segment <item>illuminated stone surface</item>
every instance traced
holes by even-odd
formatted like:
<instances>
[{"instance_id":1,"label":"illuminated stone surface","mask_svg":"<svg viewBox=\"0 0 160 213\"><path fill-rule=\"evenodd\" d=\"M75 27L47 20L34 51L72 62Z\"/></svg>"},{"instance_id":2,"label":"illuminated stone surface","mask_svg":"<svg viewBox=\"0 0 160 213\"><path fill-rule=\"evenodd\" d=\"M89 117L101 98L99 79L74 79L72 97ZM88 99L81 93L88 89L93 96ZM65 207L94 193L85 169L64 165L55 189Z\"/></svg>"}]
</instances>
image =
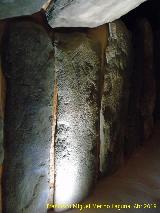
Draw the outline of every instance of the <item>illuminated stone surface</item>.
<instances>
[{"instance_id":1,"label":"illuminated stone surface","mask_svg":"<svg viewBox=\"0 0 160 213\"><path fill-rule=\"evenodd\" d=\"M147 0L93 0L54 0L52 4L50 6L48 10L47 15L49 22L50 25L55 28L56 27L96 27L105 23L107 23L119 18L120 17L138 6L142 3L146 1Z\"/></svg>"},{"instance_id":2,"label":"illuminated stone surface","mask_svg":"<svg viewBox=\"0 0 160 213\"><path fill-rule=\"evenodd\" d=\"M131 48L131 39L130 35L122 21L116 21L109 24L109 32L110 34L109 39L109 43L106 50L106 68L104 74L104 88L102 96L100 117L101 121L101 126L100 131L101 135L100 164L100 169L102 173L110 173L114 171L121 163L123 159L124 136L125 132L127 117L128 106L129 92L129 86L131 70L132 61Z\"/></svg>"},{"instance_id":3,"label":"illuminated stone surface","mask_svg":"<svg viewBox=\"0 0 160 213\"><path fill-rule=\"evenodd\" d=\"M49 0L51 3L46 13L50 24L53 28L58 27L96 27L105 23L107 23L119 18L120 17L138 6L147 0L88 0ZM48 3L48 0L22 0L0 0L0 19L11 17L26 15L30 15L40 10L44 4Z\"/></svg>"},{"instance_id":4,"label":"illuminated stone surface","mask_svg":"<svg viewBox=\"0 0 160 213\"><path fill-rule=\"evenodd\" d=\"M88 38L86 34L78 32L59 33L55 33L55 63L58 85L58 110L55 143L55 190L54 203L63 204L67 204L79 202L87 196L96 181L98 167L98 154L99 132L99 109L98 105L99 101L99 93L98 89L99 85L101 59L100 52L100 44L89 38Z\"/></svg>"},{"instance_id":5,"label":"illuminated stone surface","mask_svg":"<svg viewBox=\"0 0 160 213\"><path fill-rule=\"evenodd\" d=\"M42 213L46 212L46 206L49 194L49 158L52 130L51 126L53 105L54 69L53 50L51 41L45 31L39 26L31 22L24 21L17 23L15 22L10 24L7 34L6 47L4 57L5 71L5 75L7 79L7 99L5 125L5 154L3 180L3 190L4 212L10 213L14 212L19 213L23 212L28 213Z\"/></svg>"}]
</instances>

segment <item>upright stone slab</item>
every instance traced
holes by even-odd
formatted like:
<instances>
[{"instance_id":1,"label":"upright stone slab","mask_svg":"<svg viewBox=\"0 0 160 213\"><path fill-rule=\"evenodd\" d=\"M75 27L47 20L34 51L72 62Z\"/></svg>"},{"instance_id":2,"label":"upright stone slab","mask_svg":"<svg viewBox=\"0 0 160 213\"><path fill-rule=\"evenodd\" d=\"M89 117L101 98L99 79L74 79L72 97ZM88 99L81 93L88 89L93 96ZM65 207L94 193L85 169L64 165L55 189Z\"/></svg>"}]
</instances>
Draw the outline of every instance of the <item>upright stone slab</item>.
<instances>
[{"instance_id":1,"label":"upright stone slab","mask_svg":"<svg viewBox=\"0 0 160 213\"><path fill-rule=\"evenodd\" d=\"M109 43L106 50L106 66L104 74L104 85L101 103L100 120L100 136L101 140L100 151L100 170L102 174L109 174L116 170L123 160L124 146L126 126L128 107L129 92L129 88L132 60L132 55L131 40L130 35L123 22L118 20L109 24Z\"/></svg>"},{"instance_id":2,"label":"upright stone slab","mask_svg":"<svg viewBox=\"0 0 160 213\"><path fill-rule=\"evenodd\" d=\"M6 87L4 75L2 71L2 59L1 55L2 51L2 43L3 43L2 39L5 28L5 24L4 22L0 22L0 213L2 212L2 189L1 185L2 179L3 159L4 159L4 150L3 146L4 140L4 115L5 101L5 97Z\"/></svg>"},{"instance_id":3,"label":"upright stone slab","mask_svg":"<svg viewBox=\"0 0 160 213\"><path fill-rule=\"evenodd\" d=\"M135 54L134 67L133 73L131 79L131 92L129 104L129 109L128 132L128 137L127 139L129 143L126 144L126 155L129 156L132 151L138 146L143 144L145 140L151 136L153 129L153 114L155 106L155 98L156 94L155 87L155 82L153 60L153 38L152 31L151 27L149 23L146 19L139 19L135 25L133 36L134 50Z\"/></svg>"},{"instance_id":4,"label":"upright stone slab","mask_svg":"<svg viewBox=\"0 0 160 213\"><path fill-rule=\"evenodd\" d=\"M5 129L5 153L3 179L3 196L4 212L9 213L15 212L16 213L42 213L46 212L46 208L49 196L49 190L50 170L49 165L52 136L53 95L54 85L54 70L53 47L50 39L45 31L38 25L28 21L22 21L18 23L14 22L10 23L8 31L6 34L6 47L4 55L5 73L7 80L7 95L6 106Z\"/></svg>"},{"instance_id":5,"label":"upright stone slab","mask_svg":"<svg viewBox=\"0 0 160 213\"><path fill-rule=\"evenodd\" d=\"M0 61L0 213L2 212L2 184L1 186L2 180L2 172L3 168L4 152L4 146L3 148L4 144L4 113L5 97L5 81L4 76L2 72L1 62L1 58Z\"/></svg>"},{"instance_id":6,"label":"upright stone slab","mask_svg":"<svg viewBox=\"0 0 160 213\"><path fill-rule=\"evenodd\" d=\"M154 64L153 40L153 35L151 26L147 19L143 18L145 19L140 20L138 24L139 26L139 34L142 45L142 50L139 52L143 54L138 56L142 59L140 63L143 63L143 86L142 90L141 107L141 114L143 119L144 139L147 140L151 135L153 131L154 124L154 120L153 115L155 107L156 91L155 81Z\"/></svg>"},{"instance_id":7,"label":"upright stone slab","mask_svg":"<svg viewBox=\"0 0 160 213\"><path fill-rule=\"evenodd\" d=\"M97 177L98 167L99 124L99 83L101 64L101 49L99 43L90 38L87 37L87 34L78 32L57 32L55 35L55 62L57 78L58 94L58 105L57 122L55 138L55 185L54 204L69 204L78 203L87 196L95 182Z\"/></svg>"}]
</instances>

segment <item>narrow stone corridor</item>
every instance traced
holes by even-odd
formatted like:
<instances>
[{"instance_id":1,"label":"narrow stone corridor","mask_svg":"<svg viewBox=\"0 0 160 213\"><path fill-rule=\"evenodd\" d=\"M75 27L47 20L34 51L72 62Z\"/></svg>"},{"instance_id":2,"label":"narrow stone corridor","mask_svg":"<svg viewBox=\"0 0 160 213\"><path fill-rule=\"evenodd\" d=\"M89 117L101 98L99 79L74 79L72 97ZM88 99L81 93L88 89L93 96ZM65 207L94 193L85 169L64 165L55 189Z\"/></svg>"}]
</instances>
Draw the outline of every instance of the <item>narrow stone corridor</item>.
<instances>
[{"instance_id":1,"label":"narrow stone corridor","mask_svg":"<svg viewBox=\"0 0 160 213\"><path fill-rule=\"evenodd\" d=\"M121 0L121 4L116 0L101 0L102 8L90 0L92 4L91 14L88 9L89 4L84 4L87 13L81 13L81 21L73 20L74 14L68 14L73 19L63 19L59 12L72 7L76 1L83 5L83 0L62 0L57 0L41 1L34 10L26 13L21 13L25 7L19 6L17 11L14 4L9 4L14 11L12 15L3 11L9 7L7 3L0 3L0 213L39 213L60 212L66 209L68 213L89 212L98 212L113 213L119 211L123 213L150 212L160 213L160 173L159 169L160 153L160 48L160 21L158 0L149 0L137 7L141 3L146 0L135 0L134 4L128 2L134 0ZM107 18L110 10L108 4L120 9L115 18L110 14L111 20ZM121 13L122 2L128 3L129 7ZM104 21L101 15L100 10L106 13ZM99 10L99 15L95 22L96 15ZM82 20L87 15L90 19ZM73 11L78 15L77 8ZM82 11L78 6L78 12Z\"/></svg>"}]
</instances>

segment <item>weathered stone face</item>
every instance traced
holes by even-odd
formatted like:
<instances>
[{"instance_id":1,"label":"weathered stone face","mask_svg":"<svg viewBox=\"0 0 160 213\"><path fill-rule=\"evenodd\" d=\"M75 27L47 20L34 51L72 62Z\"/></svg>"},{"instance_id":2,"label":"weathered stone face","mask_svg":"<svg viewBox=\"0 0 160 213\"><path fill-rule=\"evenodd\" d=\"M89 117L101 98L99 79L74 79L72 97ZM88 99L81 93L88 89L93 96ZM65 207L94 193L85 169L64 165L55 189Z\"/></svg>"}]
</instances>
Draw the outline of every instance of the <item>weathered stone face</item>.
<instances>
[{"instance_id":1,"label":"weathered stone face","mask_svg":"<svg viewBox=\"0 0 160 213\"><path fill-rule=\"evenodd\" d=\"M17 213L23 212L28 213L42 213L46 212L46 207L49 195L49 165L50 147L52 139L52 125L53 103L54 73L54 56L53 47L50 39L45 31L40 26L28 21L23 21L18 23L14 22L9 25L9 29L7 33L6 47L4 55L5 75L7 79L7 98L5 124L5 154L3 178L3 193L4 211L8 213L14 212Z\"/></svg>"},{"instance_id":2,"label":"weathered stone face","mask_svg":"<svg viewBox=\"0 0 160 213\"><path fill-rule=\"evenodd\" d=\"M98 150L97 148L99 141L99 82L101 62L101 48L98 42L92 39L87 37L87 34L77 32L71 33L59 33L61 32L55 34L55 63L58 88L58 107L57 122L55 140L55 188L54 203L62 204L75 203L80 202L90 191L96 180L98 169Z\"/></svg>"},{"instance_id":3,"label":"weathered stone face","mask_svg":"<svg viewBox=\"0 0 160 213\"><path fill-rule=\"evenodd\" d=\"M129 33L125 26L122 22L118 20L109 24L109 30L110 34L109 39L109 43L106 50L106 65L104 75L104 85L101 103L100 119L101 125L100 132L101 136L101 140L100 159L101 160L100 167L102 174L109 173L113 172L121 163L123 159L124 135L125 134L128 108L129 91L130 75L131 74L132 58L131 51L132 53L131 42L131 38Z\"/></svg>"},{"instance_id":4,"label":"weathered stone face","mask_svg":"<svg viewBox=\"0 0 160 213\"><path fill-rule=\"evenodd\" d=\"M112 21L117 19L123 15L127 13L138 6L147 0L118 0L120 1L114 0L88 0L90 1L82 0L22 0L0 0L0 19L8 18L13 17L25 15L30 15L37 12L41 10L42 6L45 10L46 8L46 13L50 26L54 28L57 27L96 27L101 25ZM49 7L46 6L49 4Z\"/></svg>"},{"instance_id":5,"label":"weathered stone face","mask_svg":"<svg viewBox=\"0 0 160 213\"><path fill-rule=\"evenodd\" d=\"M47 10L46 14L50 25L54 28L57 27L96 27L106 23L110 22L119 18L142 3L146 1L144 0L110 0L88 0L90 1L82 0L54 0L50 6Z\"/></svg>"}]
</instances>

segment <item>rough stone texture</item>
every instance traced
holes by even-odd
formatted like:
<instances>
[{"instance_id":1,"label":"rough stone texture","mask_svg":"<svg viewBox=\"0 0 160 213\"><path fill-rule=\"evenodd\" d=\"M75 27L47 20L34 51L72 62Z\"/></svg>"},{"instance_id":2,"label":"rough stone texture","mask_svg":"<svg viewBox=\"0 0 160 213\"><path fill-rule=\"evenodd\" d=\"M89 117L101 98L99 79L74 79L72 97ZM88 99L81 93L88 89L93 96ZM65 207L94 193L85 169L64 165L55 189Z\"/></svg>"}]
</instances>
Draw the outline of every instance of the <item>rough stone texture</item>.
<instances>
[{"instance_id":1,"label":"rough stone texture","mask_svg":"<svg viewBox=\"0 0 160 213\"><path fill-rule=\"evenodd\" d=\"M110 22L117 19L123 15L127 13L138 6L142 3L146 1L147 0L92 0L88 0L90 1L82 0L54 0L48 9L47 8L46 14L49 21L49 23L53 28L58 27L96 27L103 24Z\"/></svg>"},{"instance_id":2,"label":"rough stone texture","mask_svg":"<svg viewBox=\"0 0 160 213\"><path fill-rule=\"evenodd\" d=\"M98 169L98 155L99 133L99 78L101 63L101 48L98 42L96 42L87 36L87 34L80 32L57 32L55 36L55 64L57 73L58 91L58 108L55 144L55 188L54 203L63 204L67 204L79 202L87 196L96 180Z\"/></svg>"},{"instance_id":3,"label":"rough stone texture","mask_svg":"<svg viewBox=\"0 0 160 213\"><path fill-rule=\"evenodd\" d=\"M120 1L114 0L88 0L90 1L82 0L22 0L0 0L0 19L25 15L30 15L37 12L42 8L46 9L46 14L50 24L53 28L58 27L96 27L103 24L110 22L117 19L130 11L138 6L147 0L118 0Z\"/></svg>"},{"instance_id":4,"label":"rough stone texture","mask_svg":"<svg viewBox=\"0 0 160 213\"><path fill-rule=\"evenodd\" d=\"M13 17L26 15L30 15L39 11L46 2L48 0L0 0L0 19L8 18Z\"/></svg>"},{"instance_id":5,"label":"rough stone texture","mask_svg":"<svg viewBox=\"0 0 160 213\"><path fill-rule=\"evenodd\" d=\"M52 43L45 31L38 25L28 21L23 21L18 23L14 22L9 25L9 28L6 34L6 47L4 54L5 75L7 79L7 99L6 106L5 129L5 153L3 179L3 194L4 212L9 213L15 212L16 213L38 213L45 213L49 194L49 160L50 146L52 138L52 130L53 98L54 76L54 55Z\"/></svg>"},{"instance_id":6,"label":"rough stone texture","mask_svg":"<svg viewBox=\"0 0 160 213\"><path fill-rule=\"evenodd\" d=\"M131 72L132 58L131 38L129 33L122 21L118 20L109 24L109 30L110 34L109 39L109 43L106 50L106 66L104 74L104 85L101 103L100 119L101 123L100 134L101 134L100 165L100 169L103 174L109 174L113 172L119 166L123 159L124 135L126 129L127 113L128 109L129 89L130 76Z\"/></svg>"}]
</instances>

